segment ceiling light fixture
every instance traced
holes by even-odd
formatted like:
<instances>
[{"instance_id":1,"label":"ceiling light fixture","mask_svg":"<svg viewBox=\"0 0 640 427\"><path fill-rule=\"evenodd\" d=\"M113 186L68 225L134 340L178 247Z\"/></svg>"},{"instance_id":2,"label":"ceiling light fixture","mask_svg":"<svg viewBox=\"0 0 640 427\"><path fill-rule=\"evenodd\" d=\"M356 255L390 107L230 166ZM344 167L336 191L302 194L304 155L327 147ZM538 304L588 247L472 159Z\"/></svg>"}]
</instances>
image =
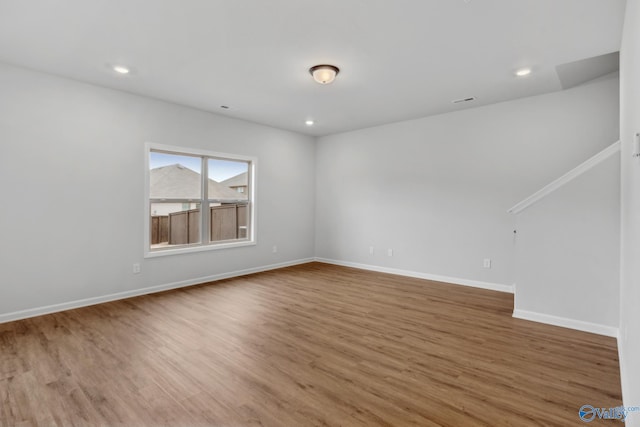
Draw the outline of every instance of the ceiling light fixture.
<instances>
[{"instance_id":1,"label":"ceiling light fixture","mask_svg":"<svg viewBox=\"0 0 640 427\"><path fill-rule=\"evenodd\" d=\"M113 68L114 71L120 74L125 75L130 73L130 69L124 66L118 65L113 66Z\"/></svg>"},{"instance_id":2,"label":"ceiling light fixture","mask_svg":"<svg viewBox=\"0 0 640 427\"><path fill-rule=\"evenodd\" d=\"M338 67L331 65L323 64L314 66L309 69L310 74L312 75L315 81L323 85L332 83L339 72L340 71Z\"/></svg>"},{"instance_id":3,"label":"ceiling light fixture","mask_svg":"<svg viewBox=\"0 0 640 427\"><path fill-rule=\"evenodd\" d=\"M523 77L528 75L532 72L531 68L523 68L521 69L520 69L515 72L516 76L521 77Z\"/></svg>"},{"instance_id":4,"label":"ceiling light fixture","mask_svg":"<svg viewBox=\"0 0 640 427\"><path fill-rule=\"evenodd\" d=\"M306 120L305 123L307 126L310 126L314 125L314 121L312 120Z\"/></svg>"}]
</instances>

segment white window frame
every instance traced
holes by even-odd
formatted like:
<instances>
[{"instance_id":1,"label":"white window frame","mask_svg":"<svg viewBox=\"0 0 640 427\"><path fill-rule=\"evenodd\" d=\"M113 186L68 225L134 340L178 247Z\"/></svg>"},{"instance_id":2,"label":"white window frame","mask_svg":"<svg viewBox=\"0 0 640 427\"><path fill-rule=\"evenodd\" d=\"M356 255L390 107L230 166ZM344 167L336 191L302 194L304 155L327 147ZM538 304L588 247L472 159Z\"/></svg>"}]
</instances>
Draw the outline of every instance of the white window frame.
<instances>
[{"instance_id":1,"label":"white window frame","mask_svg":"<svg viewBox=\"0 0 640 427\"><path fill-rule=\"evenodd\" d=\"M144 258L149 258L189 253L249 246L255 246L257 242L256 202L257 198L256 185L257 161L256 157L210 151L148 142L145 146L144 221ZM166 152L171 154L214 158L224 160L249 162L248 178L249 228L247 238L238 241L210 242L210 238L202 239L210 233L209 226L205 221L209 221L209 210L204 208L209 206L209 199L204 197L204 184L208 177L204 169L201 174L203 185L201 192L201 199L192 201L196 203L201 203L201 223L200 227L201 235L201 242L182 246L158 249L151 249L151 222L150 175L150 155L152 151Z\"/></svg>"}]
</instances>

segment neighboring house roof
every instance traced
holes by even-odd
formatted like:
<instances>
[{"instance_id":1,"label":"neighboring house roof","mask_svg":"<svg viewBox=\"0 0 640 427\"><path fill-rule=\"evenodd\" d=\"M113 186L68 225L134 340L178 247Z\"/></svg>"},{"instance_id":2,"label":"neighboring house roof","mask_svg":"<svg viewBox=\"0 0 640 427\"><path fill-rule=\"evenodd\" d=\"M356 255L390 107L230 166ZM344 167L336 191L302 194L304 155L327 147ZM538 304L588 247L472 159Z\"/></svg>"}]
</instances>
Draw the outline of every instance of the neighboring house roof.
<instances>
[{"instance_id":1,"label":"neighboring house roof","mask_svg":"<svg viewBox=\"0 0 640 427\"><path fill-rule=\"evenodd\" d=\"M150 198L159 199L177 199L181 198L200 199L200 187L201 175L198 173L180 164L175 164L150 170ZM208 189L208 199L233 200L246 199L247 196L209 178Z\"/></svg>"},{"instance_id":2,"label":"neighboring house roof","mask_svg":"<svg viewBox=\"0 0 640 427\"><path fill-rule=\"evenodd\" d=\"M244 172L220 182L223 185L227 187L234 187L247 186L248 184L248 172Z\"/></svg>"}]
</instances>

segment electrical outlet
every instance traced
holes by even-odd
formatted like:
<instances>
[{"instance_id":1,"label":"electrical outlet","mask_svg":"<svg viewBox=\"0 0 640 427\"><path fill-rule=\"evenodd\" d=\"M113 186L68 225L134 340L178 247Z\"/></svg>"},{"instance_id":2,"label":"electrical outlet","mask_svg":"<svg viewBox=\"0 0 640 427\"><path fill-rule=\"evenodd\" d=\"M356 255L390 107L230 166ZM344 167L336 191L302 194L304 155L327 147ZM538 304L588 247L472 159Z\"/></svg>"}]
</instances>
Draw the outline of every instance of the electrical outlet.
<instances>
[{"instance_id":1,"label":"electrical outlet","mask_svg":"<svg viewBox=\"0 0 640 427\"><path fill-rule=\"evenodd\" d=\"M278 248L275 244L272 248L272 253L274 253L274 254L278 252Z\"/></svg>"},{"instance_id":2,"label":"electrical outlet","mask_svg":"<svg viewBox=\"0 0 640 427\"><path fill-rule=\"evenodd\" d=\"M394 256L393 255L393 249L389 248L387 251L387 255L390 257Z\"/></svg>"},{"instance_id":3,"label":"electrical outlet","mask_svg":"<svg viewBox=\"0 0 640 427\"><path fill-rule=\"evenodd\" d=\"M374 246L370 246L369 249L369 253L370 255L374 255Z\"/></svg>"},{"instance_id":4,"label":"electrical outlet","mask_svg":"<svg viewBox=\"0 0 640 427\"><path fill-rule=\"evenodd\" d=\"M141 265L138 263L134 263L133 266L133 274L139 274L141 271Z\"/></svg>"},{"instance_id":5,"label":"electrical outlet","mask_svg":"<svg viewBox=\"0 0 640 427\"><path fill-rule=\"evenodd\" d=\"M491 259L487 259L489 258L485 259L484 258L483 266L484 268L489 269L491 268Z\"/></svg>"}]
</instances>

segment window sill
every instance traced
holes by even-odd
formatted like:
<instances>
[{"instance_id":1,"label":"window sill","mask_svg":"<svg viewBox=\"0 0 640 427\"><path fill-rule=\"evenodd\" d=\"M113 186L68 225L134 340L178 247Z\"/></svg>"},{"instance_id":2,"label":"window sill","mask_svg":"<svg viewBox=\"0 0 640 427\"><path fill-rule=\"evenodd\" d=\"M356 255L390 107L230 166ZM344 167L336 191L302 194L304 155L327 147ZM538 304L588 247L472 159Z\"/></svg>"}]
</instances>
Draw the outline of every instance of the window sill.
<instances>
[{"instance_id":1,"label":"window sill","mask_svg":"<svg viewBox=\"0 0 640 427\"><path fill-rule=\"evenodd\" d=\"M146 249L145 251L144 258L151 258L199 252L227 249L240 247L253 246L257 245L256 241L246 240L244 241L232 242L204 245L196 245L192 246L168 249L154 250Z\"/></svg>"}]
</instances>

